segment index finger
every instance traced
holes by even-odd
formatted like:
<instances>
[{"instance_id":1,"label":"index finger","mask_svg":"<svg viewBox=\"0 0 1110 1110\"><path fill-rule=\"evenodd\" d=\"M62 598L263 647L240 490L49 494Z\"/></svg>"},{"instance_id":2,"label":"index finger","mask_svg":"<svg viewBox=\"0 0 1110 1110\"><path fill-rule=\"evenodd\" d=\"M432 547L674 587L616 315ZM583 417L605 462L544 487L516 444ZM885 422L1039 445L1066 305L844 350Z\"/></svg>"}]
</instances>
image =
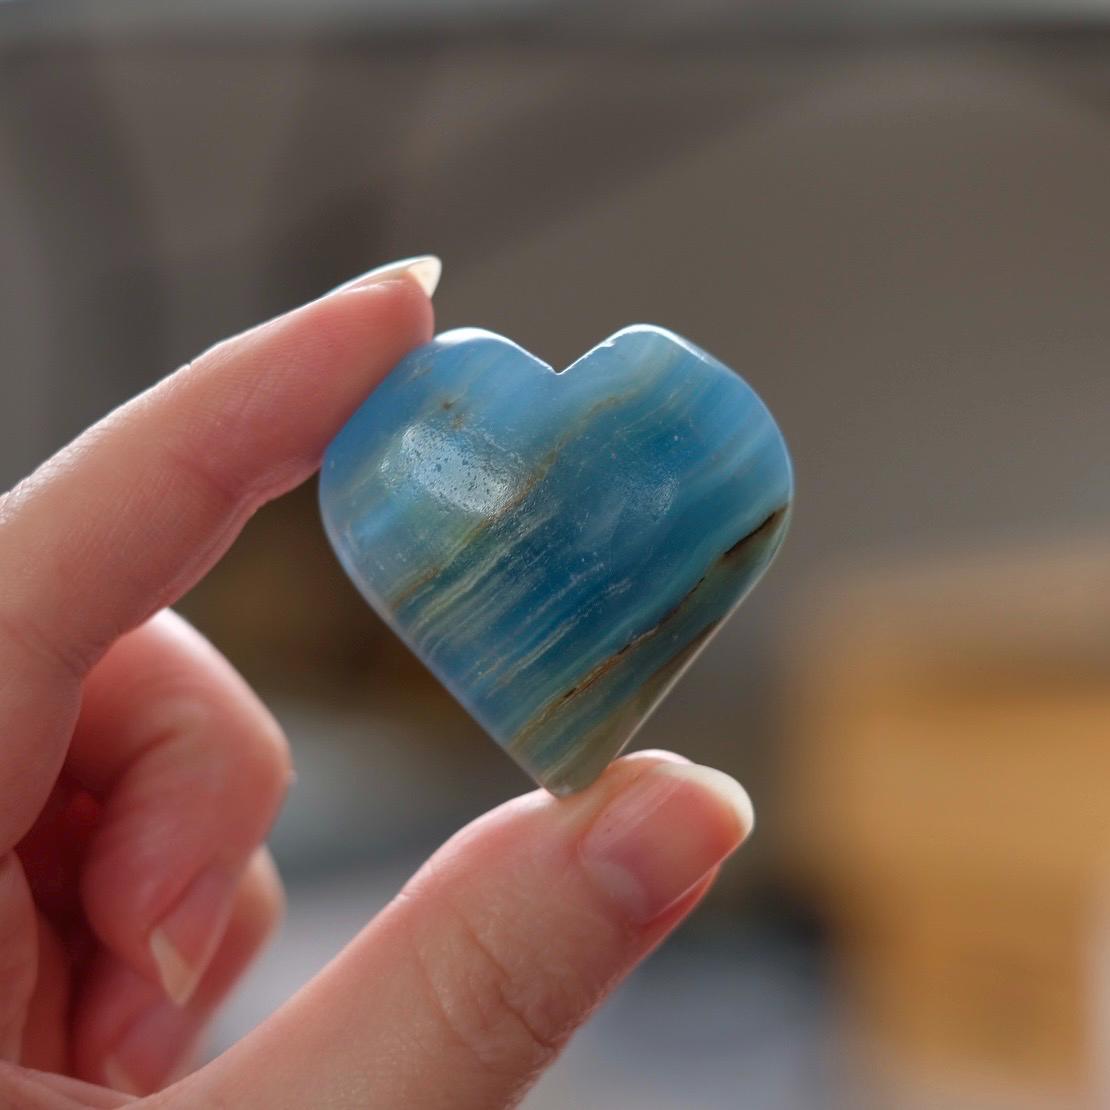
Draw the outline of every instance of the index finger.
<instances>
[{"instance_id":1,"label":"index finger","mask_svg":"<svg viewBox=\"0 0 1110 1110\"><path fill-rule=\"evenodd\" d=\"M330 295L218 345L93 426L0 501L0 851L17 841L30 824L59 770L77 713L81 679L117 637L181 596L214 564L256 508L310 476L327 442L364 397L408 350L431 336L432 318L428 297L439 271L436 260L421 259L382 269Z\"/></svg>"}]
</instances>

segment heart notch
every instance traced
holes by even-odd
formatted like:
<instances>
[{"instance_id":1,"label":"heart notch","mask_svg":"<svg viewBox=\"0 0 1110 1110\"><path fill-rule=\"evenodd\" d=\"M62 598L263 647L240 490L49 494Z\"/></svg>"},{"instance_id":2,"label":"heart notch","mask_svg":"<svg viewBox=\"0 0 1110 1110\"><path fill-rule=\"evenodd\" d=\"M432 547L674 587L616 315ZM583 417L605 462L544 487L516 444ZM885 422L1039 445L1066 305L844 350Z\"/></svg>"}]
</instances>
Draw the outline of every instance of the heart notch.
<instances>
[{"instance_id":1,"label":"heart notch","mask_svg":"<svg viewBox=\"0 0 1110 1110\"><path fill-rule=\"evenodd\" d=\"M750 387L727 367L671 332L645 324L622 329L559 373L504 337L473 328L449 331L406 356L350 419L325 453L319 495L325 528L340 561L365 598L471 714L536 782L558 795L584 788L610 763L767 568L785 536L793 495L792 467L783 437L769 411Z\"/></svg>"}]
</instances>

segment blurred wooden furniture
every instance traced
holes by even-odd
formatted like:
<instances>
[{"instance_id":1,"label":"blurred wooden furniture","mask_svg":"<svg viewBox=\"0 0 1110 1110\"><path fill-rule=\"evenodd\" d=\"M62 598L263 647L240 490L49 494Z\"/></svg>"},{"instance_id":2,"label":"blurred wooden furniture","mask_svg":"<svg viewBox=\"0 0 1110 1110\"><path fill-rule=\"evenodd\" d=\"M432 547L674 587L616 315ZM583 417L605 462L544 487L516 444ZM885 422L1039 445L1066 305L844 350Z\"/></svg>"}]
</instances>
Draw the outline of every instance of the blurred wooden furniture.
<instances>
[{"instance_id":1,"label":"blurred wooden furniture","mask_svg":"<svg viewBox=\"0 0 1110 1110\"><path fill-rule=\"evenodd\" d=\"M1110 950L1110 548L1107 544L950 562L825 585L798 628L799 664L789 786L790 866L832 923L842 979L856 1023L876 1070L915 1075L938 1087L931 1106L1109 1106L1110 1052Z\"/></svg>"}]
</instances>

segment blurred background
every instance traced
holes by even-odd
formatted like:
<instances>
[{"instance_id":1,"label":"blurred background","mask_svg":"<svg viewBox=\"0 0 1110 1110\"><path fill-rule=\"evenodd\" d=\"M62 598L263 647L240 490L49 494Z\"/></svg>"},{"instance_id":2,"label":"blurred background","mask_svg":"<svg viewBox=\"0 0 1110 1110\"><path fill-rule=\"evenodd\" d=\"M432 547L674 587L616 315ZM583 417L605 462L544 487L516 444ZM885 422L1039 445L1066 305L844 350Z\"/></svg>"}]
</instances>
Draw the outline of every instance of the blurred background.
<instances>
[{"instance_id":1,"label":"blurred background","mask_svg":"<svg viewBox=\"0 0 1110 1110\"><path fill-rule=\"evenodd\" d=\"M444 257L438 326L480 325L504 333L559 366L628 322L657 322L691 338L748 377L779 419L795 454L799 492L792 535L773 571L636 739L724 767L749 785L761 817L757 836L681 933L619 992L527 1101L529 1109L1099 1107L1110 1099L1110 697L1110 9L1066 0L559 3L545 0L195 0L191 3L6 1L0 11L0 480L9 486L88 423L210 343L385 261L429 250ZM444 835L529 784L367 610L327 550L310 487L266 508L183 608L264 694L290 733L301 775L274 835L291 902L286 929L225 1013L213 1048L238 1037L322 965Z\"/></svg>"}]
</instances>

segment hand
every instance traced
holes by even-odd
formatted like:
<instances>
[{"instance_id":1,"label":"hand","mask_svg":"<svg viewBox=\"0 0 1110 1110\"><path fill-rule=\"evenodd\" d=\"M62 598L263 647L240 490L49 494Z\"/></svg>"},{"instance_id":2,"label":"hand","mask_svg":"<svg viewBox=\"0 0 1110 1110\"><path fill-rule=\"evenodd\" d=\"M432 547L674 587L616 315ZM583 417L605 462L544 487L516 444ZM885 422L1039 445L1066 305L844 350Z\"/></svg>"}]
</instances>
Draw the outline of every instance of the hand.
<instances>
[{"instance_id":1,"label":"hand","mask_svg":"<svg viewBox=\"0 0 1110 1110\"><path fill-rule=\"evenodd\" d=\"M255 508L310 476L329 438L404 353L432 335L431 304L411 273L395 271L357 283L217 346L88 430L0 502L0 1108L118 1107L152 1091L150 1106L193 1108L499 1107L513 1104L612 986L689 912L752 825L748 798L733 779L659 752L620 759L590 790L560 802L540 791L511 801L456 835L328 967L259 1028L210 1064L160 1090L182 1068L206 1022L273 929L282 905L281 885L263 843L291 775L288 748L275 721L224 659L168 607L213 566Z\"/></svg>"}]
</instances>

